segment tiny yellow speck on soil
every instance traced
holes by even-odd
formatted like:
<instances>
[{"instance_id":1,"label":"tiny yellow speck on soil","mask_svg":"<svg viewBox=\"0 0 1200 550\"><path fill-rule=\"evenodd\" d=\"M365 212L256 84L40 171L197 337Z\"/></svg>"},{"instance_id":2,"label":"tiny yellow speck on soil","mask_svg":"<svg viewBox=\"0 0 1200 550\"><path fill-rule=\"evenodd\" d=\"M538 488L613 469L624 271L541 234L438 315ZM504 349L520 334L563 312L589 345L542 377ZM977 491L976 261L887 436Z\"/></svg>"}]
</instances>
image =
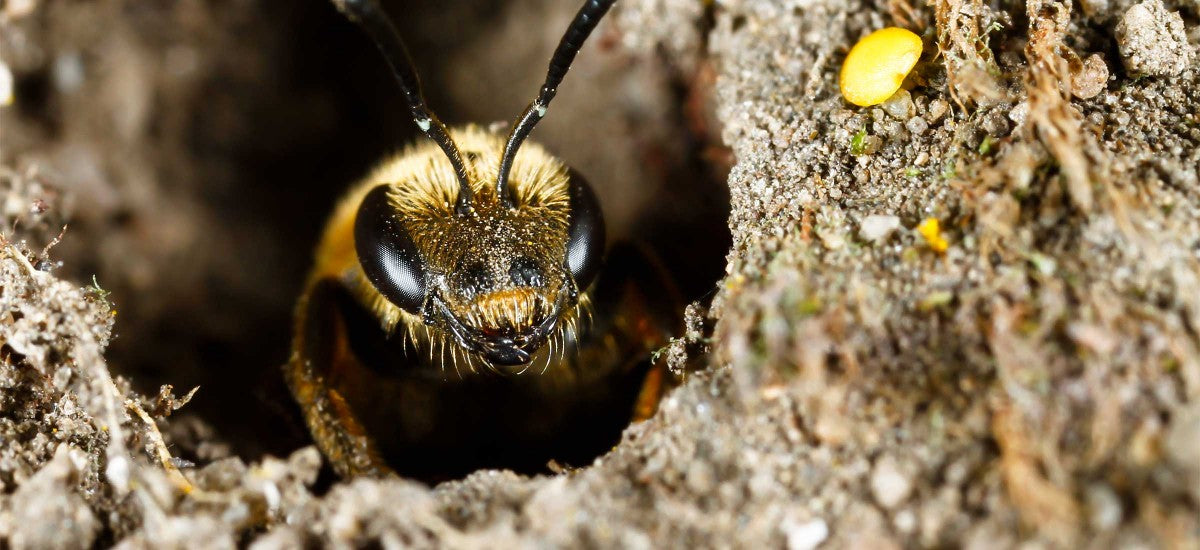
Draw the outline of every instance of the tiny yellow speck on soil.
<instances>
[{"instance_id":1,"label":"tiny yellow speck on soil","mask_svg":"<svg viewBox=\"0 0 1200 550\"><path fill-rule=\"evenodd\" d=\"M938 218L927 218L918 225L917 230L925 239L931 248L940 253L944 252L948 249L949 243L942 235L940 229L940 224Z\"/></svg>"},{"instance_id":2,"label":"tiny yellow speck on soil","mask_svg":"<svg viewBox=\"0 0 1200 550\"><path fill-rule=\"evenodd\" d=\"M921 55L923 45L920 37L910 31L895 27L889 27L871 33L856 43L848 54L842 66L839 79L840 88L846 100L858 106L870 106L884 102L896 92Z\"/></svg>"}]
</instances>

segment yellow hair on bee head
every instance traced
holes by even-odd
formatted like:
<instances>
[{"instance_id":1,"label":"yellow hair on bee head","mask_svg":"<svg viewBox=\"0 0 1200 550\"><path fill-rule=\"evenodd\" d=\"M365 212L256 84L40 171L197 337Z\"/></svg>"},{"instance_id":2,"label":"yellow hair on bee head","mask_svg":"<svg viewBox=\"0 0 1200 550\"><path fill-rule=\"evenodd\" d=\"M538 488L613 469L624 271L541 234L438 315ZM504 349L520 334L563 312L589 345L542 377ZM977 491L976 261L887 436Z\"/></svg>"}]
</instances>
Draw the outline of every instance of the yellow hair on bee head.
<instances>
[{"instance_id":1,"label":"yellow hair on bee head","mask_svg":"<svg viewBox=\"0 0 1200 550\"><path fill-rule=\"evenodd\" d=\"M439 146L429 141L423 141L405 149L375 170L366 180L375 184L388 183L393 185L392 194L396 205L407 215L425 217L433 214L452 215L460 191L454 169ZM516 154L509 179L516 206L538 206L550 208L552 214L567 215L569 195L567 167L537 143L525 142ZM493 202L497 200L495 186L506 137L489 132L475 125L450 130L450 134L462 153L473 195L473 203Z\"/></svg>"}]
</instances>

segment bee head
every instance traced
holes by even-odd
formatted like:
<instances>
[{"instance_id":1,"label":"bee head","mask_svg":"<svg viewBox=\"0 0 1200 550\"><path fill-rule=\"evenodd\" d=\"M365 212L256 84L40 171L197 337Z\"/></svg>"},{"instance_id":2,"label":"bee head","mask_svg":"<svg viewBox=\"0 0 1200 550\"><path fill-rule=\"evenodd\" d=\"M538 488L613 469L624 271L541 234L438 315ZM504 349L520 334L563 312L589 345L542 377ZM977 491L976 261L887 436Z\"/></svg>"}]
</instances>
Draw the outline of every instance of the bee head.
<instances>
[{"instance_id":1,"label":"bee head","mask_svg":"<svg viewBox=\"0 0 1200 550\"><path fill-rule=\"evenodd\" d=\"M526 365L594 277L604 247L604 225L593 194L584 180L535 146L520 147L545 114L578 51L616 0L587 0L576 14L551 57L545 79L536 97L515 121L507 136L478 137L472 128L455 136L426 105L413 63L403 40L375 0L335 0L335 6L370 35L392 68L415 125L436 145L396 162L404 168L366 194L354 222L355 247L364 275L383 297L424 324L448 334L464 348L497 365Z\"/></svg>"},{"instance_id":2,"label":"bee head","mask_svg":"<svg viewBox=\"0 0 1200 550\"><path fill-rule=\"evenodd\" d=\"M359 207L355 223L355 246L364 275L386 299L461 347L496 366L524 366L574 311L581 293L590 285L602 260L605 236L603 220L593 193L585 179L531 143L516 158L508 183L510 190L508 200L495 190L495 174L500 162L502 139L470 127L456 136L461 143L488 147L467 147L466 163L473 180L471 198L463 201L450 166L434 148L404 154L390 172L376 177L397 182L381 184L368 192Z\"/></svg>"}]
</instances>

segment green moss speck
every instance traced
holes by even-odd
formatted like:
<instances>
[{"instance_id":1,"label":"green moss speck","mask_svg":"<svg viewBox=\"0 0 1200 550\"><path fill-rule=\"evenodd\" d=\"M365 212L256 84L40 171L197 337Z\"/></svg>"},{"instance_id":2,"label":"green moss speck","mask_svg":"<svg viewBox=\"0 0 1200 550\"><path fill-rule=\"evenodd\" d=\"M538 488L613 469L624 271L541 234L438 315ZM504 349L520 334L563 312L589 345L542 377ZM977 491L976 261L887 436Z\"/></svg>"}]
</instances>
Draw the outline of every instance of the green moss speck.
<instances>
[{"instance_id":1,"label":"green moss speck","mask_svg":"<svg viewBox=\"0 0 1200 550\"><path fill-rule=\"evenodd\" d=\"M865 143L867 132L865 125L861 130L853 135L850 145L850 151L852 155L862 155L865 151Z\"/></svg>"}]
</instances>

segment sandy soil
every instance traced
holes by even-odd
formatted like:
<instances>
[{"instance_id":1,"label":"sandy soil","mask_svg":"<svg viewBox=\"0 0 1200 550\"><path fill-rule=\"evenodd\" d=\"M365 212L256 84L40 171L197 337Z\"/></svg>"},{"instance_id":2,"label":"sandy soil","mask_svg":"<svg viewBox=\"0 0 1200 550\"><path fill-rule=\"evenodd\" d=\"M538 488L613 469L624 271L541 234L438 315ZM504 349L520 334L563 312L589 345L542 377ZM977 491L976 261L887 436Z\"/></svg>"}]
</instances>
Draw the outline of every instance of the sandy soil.
<instances>
[{"instance_id":1,"label":"sandy soil","mask_svg":"<svg viewBox=\"0 0 1200 550\"><path fill-rule=\"evenodd\" d=\"M398 479L319 482L321 459L293 423L275 377L286 351L288 309L307 265L308 243L338 189L411 134L371 48L324 3L62 3L11 0L0 7L0 61L14 76L15 104L0 108L0 544L15 547L293 547L297 545L691 547L1200 547L1200 4L1179 0L994 3L966 0L908 2L624 0L584 54L539 138L598 180L611 217L630 234L652 234L696 303L668 352L682 379L652 419L628 428L620 445L584 469L536 477L487 470L433 487ZM466 2L417 10L401 22L444 119L486 121L506 118L525 101L517 80L532 82L572 6L524 0L500 6ZM901 94L878 108L850 107L836 89L841 58L858 37L888 24L908 27L925 38L926 52ZM938 219L937 236L916 230Z\"/></svg>"}]
</instances>

